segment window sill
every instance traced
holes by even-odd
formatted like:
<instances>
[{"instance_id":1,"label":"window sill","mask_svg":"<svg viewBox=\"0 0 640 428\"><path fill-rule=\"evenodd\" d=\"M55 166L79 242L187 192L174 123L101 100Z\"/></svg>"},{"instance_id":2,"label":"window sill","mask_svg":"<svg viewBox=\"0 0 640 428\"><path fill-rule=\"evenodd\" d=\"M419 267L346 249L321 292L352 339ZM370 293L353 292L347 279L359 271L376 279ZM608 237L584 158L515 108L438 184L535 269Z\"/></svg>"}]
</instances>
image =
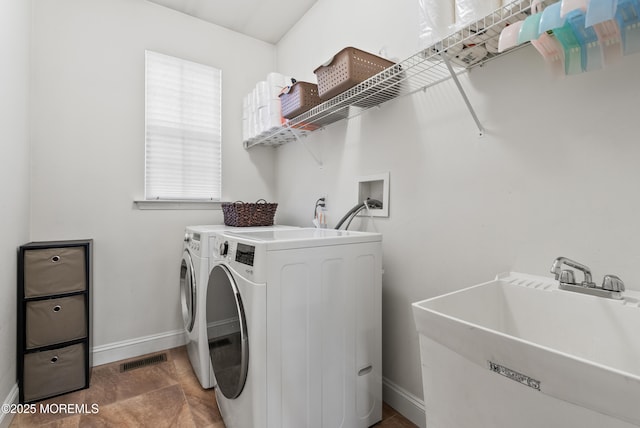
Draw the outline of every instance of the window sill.
<instances>
[{"instance_id":1,"label":"window sill","mask_svg":"<svg viewBox=\"0 0 640 428\"><path fill-rule=\"evenodd\" d=\"M221 210L221 202L219 201L180 200L135 200L134 203L135 207L140 210Z\"/></svg>"}]
</instances>

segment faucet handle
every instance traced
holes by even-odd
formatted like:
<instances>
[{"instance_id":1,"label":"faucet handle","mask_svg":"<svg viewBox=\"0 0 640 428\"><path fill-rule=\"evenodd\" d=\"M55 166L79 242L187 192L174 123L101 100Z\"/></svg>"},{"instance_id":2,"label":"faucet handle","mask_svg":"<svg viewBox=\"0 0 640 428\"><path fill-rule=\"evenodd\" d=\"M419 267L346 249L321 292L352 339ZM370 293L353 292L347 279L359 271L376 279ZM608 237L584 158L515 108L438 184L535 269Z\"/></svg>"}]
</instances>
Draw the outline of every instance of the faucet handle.
<instances>
[{"instance_id":1,"label":"faucet handle","mask_svg":"<svg viewBox=\"0 0 640 428\"><path fill-rule=\"evenodd\" d=\"M624 283L618 276L614 275L605 275L603 281L602 288L605 290L623 292L621 291L625 291L625 287Z\"/></svg>"},{"instance_id":2,"label":"faucet handle","mask_svg":"<svg viewBox=\"0 0 640 428\"><path fill-rule=\"evenodd\" d=\"M568 269L566 270L562 270L559 277L559 281L562 283L569 284L575 284L575 275L573 271Z\"/></svg>"},{"instance_id":3,"label":"faucet handle","mask_svg":"<svg viewBox=\"0 0 640 428\"><path fill-rule=\"evenodd\" d=\"M566 259L565 257L559 257L554 260L554 261L551 267L550 272L554 274L556 280L559 280L560 276L561 270L562 265Z\"/></svg>"}]
</instances>

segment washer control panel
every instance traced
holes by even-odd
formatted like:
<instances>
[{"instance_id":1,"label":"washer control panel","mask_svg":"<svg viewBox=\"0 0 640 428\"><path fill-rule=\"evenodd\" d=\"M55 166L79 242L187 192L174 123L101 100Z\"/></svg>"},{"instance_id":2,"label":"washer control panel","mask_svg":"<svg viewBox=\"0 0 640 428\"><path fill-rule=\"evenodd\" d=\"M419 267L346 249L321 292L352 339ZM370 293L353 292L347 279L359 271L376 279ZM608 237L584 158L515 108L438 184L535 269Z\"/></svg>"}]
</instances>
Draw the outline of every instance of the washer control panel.
<instances>
[{"instance_id":1,"label":"washer control panel","mask_svg":"<svg viewBox=\"0 0 640 428\"><path fill-rule=\"evenodd\" d=\"M226 239L217 235L214 235L209 238L209 249L210 255L209 255L212 259L217 260L221 259L225 257L229 251L228 242L226 246L225 245Z\"/></svg>"},{"instance_id":2,"label":"washer control panel","mask_svg":"<svg viewBox=\"0 0 640 428\"><path fill-rule=\"evenodd\" d=\"M233 237L220 234L211 237L208 243L209 249L210 263L224 263L244 278L253 282L262 283L266 281L266 251L265 246L255 245L251 242L240 242Z\"/></svg>"},{"instance_id":3,"label":"washer control panel","mask_svg":"<svg viewBox=\"0 0 640 428\"><path fill-rule=\"evenodd\" d=\"M227 237L215 235L210 238L209 245L212 259L224 259L237 262L249 266L254 266L255 246L237 242L232 240L230 242Z\"/></svg>"},{"instance_id":4,"label":"washer control panel","mask_svg":"<svg viewBox=\"0 0 640 428\"><path fill-rule=\"evenodd\" d=\"M249 245L242 243L238 243L235 256L235 261L249 266L254 266L255 246Z\"/></svg>"},{"instance_id":5,"label":"washer control panel","mask_svg":"<svg viewBox=\"0 0 640 428\"><path fill-rule=\"evenodd\" d=\"M200 240L201 238L199 233L186 233L185 236L184 240L186 245L189 249L195 253L199 253L200 251Z\"/></svg>"},{"instance_id":6,"label":"washer control panel","mask_svg":"<svg viewBox=\"0 0 640 428\"><path fill-rule=\"evenodd\" d=\"M228 254L229 249L229 245L228 241L223 241L225 242L220 243L219 250L219 255L224 257L225 256Z\"/></svg>"}]
</instances>

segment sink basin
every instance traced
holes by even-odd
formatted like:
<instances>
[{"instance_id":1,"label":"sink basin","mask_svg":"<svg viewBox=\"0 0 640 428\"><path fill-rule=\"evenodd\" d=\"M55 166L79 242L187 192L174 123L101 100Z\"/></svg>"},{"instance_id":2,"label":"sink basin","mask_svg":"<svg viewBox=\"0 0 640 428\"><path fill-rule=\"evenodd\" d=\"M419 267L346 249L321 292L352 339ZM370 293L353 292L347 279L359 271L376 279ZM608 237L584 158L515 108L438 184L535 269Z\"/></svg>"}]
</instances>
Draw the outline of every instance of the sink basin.
<instances>
[{"instance_id":1,"label":"sink basin","mask_svg":"<svg viewBox=\"0 0 640 428\"><path fill-rule=\"evenodd\" d=\"M434 412L443 411L429 405L429 399L439 400L441 391L435 391L433 386L442 370L448 370L462 381L474 379L471 367L482 368L478 378L483 382L497 382L489 390L485 384L477 398L482 401L481 394L499 394L508 390L504 397L507 401L521 390L530 407L540 405L532 415L541 415L551 407L566 419L556 426L640 426L640 292L627 291L621 301L560 290L553 279L517 273L497 275L495 280L413 304L413 313L420 338L427 419L431 407ZM469 394L467 407L473 406L473 392L465 385L456 394ZM478 425L483 415L473 415L470 409L468 419ZM449 420L441 426L465 426L464 422ZM550 398L563 402L568 406L566 411L551 402ZM435 415L434 420L446 421L452 415ZM506 404L497 402L495 412L502 412ZM588 425L567 425L567 421L574 422L579 419ZM452 366L454 359L464 365L463 369ZM538 420L531 426L551 426ZM529 426L516 420L512 426ZM491 400L484 400L483 406L491 406ZM576 405L587 411L579 414ZM460 376L461 370L467 373L468 377ZM442 388L454 388L447 383Z\"/></svg>"}]
</instances>

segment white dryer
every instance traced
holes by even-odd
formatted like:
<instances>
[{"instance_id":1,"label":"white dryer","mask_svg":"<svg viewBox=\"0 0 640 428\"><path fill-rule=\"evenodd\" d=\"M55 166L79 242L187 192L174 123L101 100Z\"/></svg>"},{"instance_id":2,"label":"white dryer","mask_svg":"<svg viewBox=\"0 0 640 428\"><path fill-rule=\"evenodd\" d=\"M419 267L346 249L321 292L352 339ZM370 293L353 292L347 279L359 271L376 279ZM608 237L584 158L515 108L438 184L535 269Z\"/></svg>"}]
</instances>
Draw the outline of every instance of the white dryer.
<instances>
[{"instance_id":1,"label":"white dryer","mask_svg":"<svg viewBox=\"0 0 640 428\"><path fill-rule=\"evenodd\" d=\"M231 330L219 335L209 334L213 370L217 380L216 397L226 428L239 428L368 427L380 421L382 416L381 345L381 234L321 229L295 229L289 230L223 232L213 237L221 252L212 269L208 293L228 302L208 314L208 325L222 325L233 319L238 320ZM225 311L232 306L237 313L231 315Z\"/></svg>"},{"instance_id":2,"label":"white dryer","mask_svg":"<svg viewBox=\"0 0 640 428\"><path fill-rule=\"evenodd\" d=\"M215 386L215 380L211 366L207 333L207 287L212 266L210 258L213 253L210 242L213 235L222 231L245 230L269 230L281 228L293 228L289 226L275 226L242 228L222 225L198 225L186 227L185 233L180 273L180 293L181 307L185 330L188 355L195 374L203 388L211 388Z\"/></svg>"}]
</instances>

